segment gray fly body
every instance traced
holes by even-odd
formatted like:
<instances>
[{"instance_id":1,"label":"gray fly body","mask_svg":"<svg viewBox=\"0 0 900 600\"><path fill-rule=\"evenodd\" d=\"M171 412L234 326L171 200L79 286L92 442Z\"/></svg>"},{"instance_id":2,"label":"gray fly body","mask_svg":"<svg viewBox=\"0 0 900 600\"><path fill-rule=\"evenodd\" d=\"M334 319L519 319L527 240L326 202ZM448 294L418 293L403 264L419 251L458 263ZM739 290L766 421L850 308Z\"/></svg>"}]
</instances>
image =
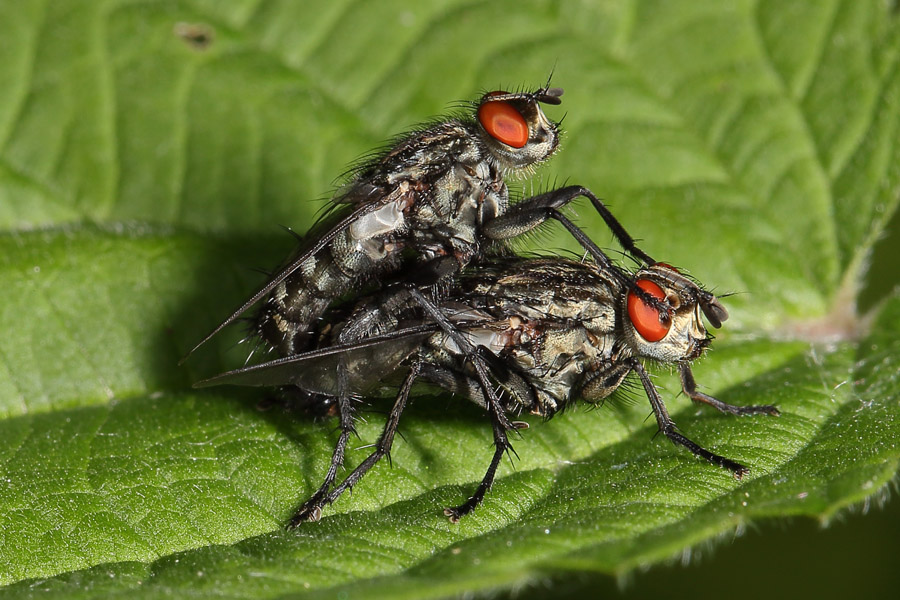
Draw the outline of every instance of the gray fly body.
<instances>
[{"instance_id":1,"label":"gray fly body","mask_svg":"<svg viewBox=\"0 0 900 600\"><path fill-rule=\"evenodd\" d=\"M678 366L684 391L694 400L733 414L778 413L773 406L734 407L697 391L689 364L710 344L700 313L716 328L728 317L717 297L642 251L601 200L583 186L567 186L510 204L505 177L526 173L552 156L559 146L559 125L546 117L541 106L561 104L562 89L547 86L532 92L489 92L471 106L471 114L436 122L400 137L387 150L360 168L334 197L331 211L304 237L299 249L264 285L188 353L189 354L259 303L252 321L252 338L281 355L279 359L229 372L196 384L201 387L220 384L286 386L310 411L337 416L340 433L323 483L295 513L290 526L321 517L321 510L358 482L389 450L415 381L424 381L465 396L484 408L492 425L494 453L484 478L470 499L445 511L454 522L478 506L491 486L503 454L511 448L507 433L526 425L510 419L524 412L549 418L579 398L593 403L610 395L631 372L637 375L649 399L661 431L672 441L741 477L747 468L708 451L678 433L643 364L647 360ZM403 381L374 452L338 484L337 476L354 429L356 397L388 382L393 373ZM508 255L505 244L550 220L558 221L582 246L594 262L580 263L560 258L528 259ZM591 239L559 211L577 197L587 198L625 250L643 266L635 275L617 267Z\"/></svg>"},{"instance_id":2,"label":"gray fly body","mask_svg":"<svg viewBox=\"0 0 900 600\"><path fill-rule=\"evenodd\" d=\"M414 287L393 286L373 296L358 300L350 310L332 310L333 320L316 341L314 350L219 375L197 385L294 385L310 402L337 408L338 417L352 421L352 411L345 408L351 394L363 393L383 383L391 372L404 377L382 435L373 453L339 484L335 485L337 467L342 464L345 440L339 441L323 485L299 508L290 525L318 519L322 509L355 484L381 458L388 454L414 381L424 381L467 397L487 410L493 426L495 451L484 479L468 501L444 511L454 522L480 504L493 480L501 458L510 447L506 432L526 425L508 419L525 412L549 418L578 399L596 403L612 394L631 373L636 374L649 400L661 432L672 441L741 478L747 467L708 451L678 432L644 366L647 361L677 367L684 392L693 400L730 414L779 414L775 406L736 407L697 391L690 365L711 343L700 315L712 315L712 322L728 318L718 299L668 265L655 264L630 275L619 269L553 257L534 259L507 257L486 260L458 275L446 294L431 300Z\"/></svg>"},{"instance_id":3,"label":"gray fly body","mask_svg":"<svg viewBox=\"0 0 900 600\"><path fill-rule=\"evenodd\" d=\"M263 302L254 319L254 331L259 339L285 357L307 350L315 323L338 298L377 282L402 268L416 272L407 279L408 284L423 287L447 279L484 254L486 250L528 232L552 218L562 223L597 261L609 262L605 255L557 209L581 196L587 197L626 250L648 265L654 261L636 245L600 200L584 187L569 186L529 198L510 206L505 176L527 173L554 154L559 145L559 126L545 116L541 104L560 104L561 89L545 87L533 92L490 92L473 105L472 117L453 118L420 129L398 139L393 147L356 171L356 175L333 197L333 210L306 235L298 251L266 284L189 352L193 351L256 304Z\"/></svg>"}]
</instances>

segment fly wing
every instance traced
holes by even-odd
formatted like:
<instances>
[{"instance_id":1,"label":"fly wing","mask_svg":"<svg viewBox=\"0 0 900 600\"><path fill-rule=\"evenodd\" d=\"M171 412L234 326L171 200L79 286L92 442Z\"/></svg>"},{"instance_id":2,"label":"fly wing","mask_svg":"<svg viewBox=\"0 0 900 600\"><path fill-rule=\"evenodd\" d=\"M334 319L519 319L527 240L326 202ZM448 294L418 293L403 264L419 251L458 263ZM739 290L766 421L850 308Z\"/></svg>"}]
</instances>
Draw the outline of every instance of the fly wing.
<instances>
[{"instance_id":1,"label":"fly wing","mask_svg":"<svg viewBox=\"0 0 900 600\"><path fill-rule=\"evenodd\" d=\"M183 363L189 356L223 329L232 323L255 304L265 297L278 285L297 270L301 265L328 245L338 235L362 216L379 208L379 204L376 200L378 188L359 186L353 189L360 195L352 200L342 199L339 202L351 202L357 205L345 215L340 216L334 224L329 226L326 222L321 223L307 234L307 238L314 241L307 247L298 252L296 256L272 276L268 282L198 343L186 353L179 363ZM361 197L367 193L371 195L367 198Z\"/></svg>"},{"instance_id":2,"label":"fly wing","mask_svg":"<svg viewBox=\"0 0 900 600\"><path fill-rule=\"evenodd\" d=\"M334 396L338 395L338 368L346 368L350 392L363 392L382 380L422 346L423 342L438 329L438 325L429 323L404 328L358 342L332 346L247 367L226 372L194 384L195 389L219 385L266 386L294 385L306 391Z\"/></svg>"}]
</instances>

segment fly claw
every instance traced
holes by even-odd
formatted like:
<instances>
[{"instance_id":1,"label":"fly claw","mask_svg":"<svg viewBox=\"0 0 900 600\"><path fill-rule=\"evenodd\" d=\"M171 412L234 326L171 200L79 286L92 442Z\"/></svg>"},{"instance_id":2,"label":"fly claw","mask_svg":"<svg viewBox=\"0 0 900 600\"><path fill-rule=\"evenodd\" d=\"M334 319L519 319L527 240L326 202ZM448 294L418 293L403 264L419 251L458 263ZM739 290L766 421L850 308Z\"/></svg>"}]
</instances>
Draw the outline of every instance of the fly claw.
<instances>
[{"instance_id":1,"label":"fly claw","mask_svg":"<svg viewBox=\"0 0 900 600\"><path fill-rule=\"evenodd\" d=\"M683 391L693 400L729 414L779 414L774 405L735 407L698 391L689 365L711 342L700 313L716 328L729 316L716 297L666 263L657 263L640 248L599 198L582 186L568 186L510 204L505 175L527 173L554 154L559 144L559 125L546 117L541 106L561 104L562 89L546 86L532 92L489 92L473 105L470 117L445 119L398 138L393 147L360 168L333 199L334 209L306 235L296 253L255 293L187 354L191 353L256 305L253 332L282 358L233 370L197 383L196 388L217 385L281 386L313 414L337 416L340 434L322 484L295 513L288 526L321 519L322 510L355 485L390 450L414 383L421 380L472 400L489 414L495 450L483 479L468 500L443 512L454 523L480 505L492 484L503 455L512 451L507 432L529 427L509 417L526 412L549 418L578 400L600 403L634 373L642 384L661 433L694 454L731 471L738 480L749 471L746 466L710 452L678 432L644 365L647 361L678 367ZM357 399L395 377L401 384L375 450L340 482L337 477L354 427ZM550 219L558 221L584 248L591 260L578 262L559 257L525 258L509 253L507 242L533 230ZM635 274L620 267L559 210L578 197L586 197L624 249L641 264Z\"/></svg>"}]
</instances>

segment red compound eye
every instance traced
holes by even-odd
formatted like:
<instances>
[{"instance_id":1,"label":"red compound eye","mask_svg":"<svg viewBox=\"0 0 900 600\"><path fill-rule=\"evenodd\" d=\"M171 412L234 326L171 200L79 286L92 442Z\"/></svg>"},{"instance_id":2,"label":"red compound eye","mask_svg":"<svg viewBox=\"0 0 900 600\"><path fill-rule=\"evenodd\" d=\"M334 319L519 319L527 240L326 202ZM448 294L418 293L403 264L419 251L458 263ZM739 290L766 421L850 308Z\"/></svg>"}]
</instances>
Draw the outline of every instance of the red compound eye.
<instances>
[{"instance_id":1,"label":"red compound eye","mask_svg":"<svg viewBox=\"0 0 900 600\"><path fill-rule=\"evenodd\" d=\"M477 115L481 124L488 134L502 143L512 147L519 148L524 147L528 141L529 133L527 124L524 118L508 101L488 101L483 103L478 107ZM486 96L493 96L507 93L502 91L495 91Z\"/></svg>"},{"instance_id":2,"label":"red compound eye","mask_svg":"<svg viewBox=\"0 0 900 600\"><path fill-rule=\"evenodd\" d=\"M627 298L627 309L629 317L637 332L648 342L657 342L666 336L670 327L670 322L661 323L659 311L646 303L631 290ZM644 278L635 282L638 287L655 298L664 300L665 295L662 289L655 283Z\"/></svg>"}]
</instances>

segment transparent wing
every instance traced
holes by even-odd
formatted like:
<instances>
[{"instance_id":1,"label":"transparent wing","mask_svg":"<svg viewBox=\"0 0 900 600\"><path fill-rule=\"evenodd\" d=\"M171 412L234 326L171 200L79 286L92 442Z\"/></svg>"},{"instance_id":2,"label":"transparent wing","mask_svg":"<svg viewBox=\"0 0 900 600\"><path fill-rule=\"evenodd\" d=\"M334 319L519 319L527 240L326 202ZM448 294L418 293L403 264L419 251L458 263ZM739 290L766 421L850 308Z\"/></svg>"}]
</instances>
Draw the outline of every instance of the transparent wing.
<instances>
[{"instance_id":1,"label":"transparent wing","mask_svg":"<svg viewBox=\"0 0 900 600\"><path fill-rule=\"evenodd\" d=\"M335 224L324 222L313 228L306 236L310 241L309 246L300 250L295 257L273 275L268 282L198 343L185 354L179 364L184 362L189 356L223 329L237 319L250 308L266 296L279 284L292 274L305 262L332 242L334 238L362 216L379 208L380 204L374 201L374 197L364 198L360 195L352 200L357 206L345 215L340 216ZM357 189L359 194L364 194L364 189L373 194L376 188L365 188L361 186ZM351 202L342 198L341 202Z\"/></svg>"},{"instance_id":2,"label":"transparent wing","mask_svg":"<svg viewBox=\"0 0 900 600\"><path fill-rule=\"evenodd\" d=\"M338 395L338 368L345 368L348 376L349 389L354 392L363 392L387 377L406 359L422 347L424 341L439 329L437 325L429 323L404 328L350 344L337 345L226 372L194 384L195 389L221 385L262 386L294 385L309 392L330 395Z\"/></svg>"}]
</instances>

